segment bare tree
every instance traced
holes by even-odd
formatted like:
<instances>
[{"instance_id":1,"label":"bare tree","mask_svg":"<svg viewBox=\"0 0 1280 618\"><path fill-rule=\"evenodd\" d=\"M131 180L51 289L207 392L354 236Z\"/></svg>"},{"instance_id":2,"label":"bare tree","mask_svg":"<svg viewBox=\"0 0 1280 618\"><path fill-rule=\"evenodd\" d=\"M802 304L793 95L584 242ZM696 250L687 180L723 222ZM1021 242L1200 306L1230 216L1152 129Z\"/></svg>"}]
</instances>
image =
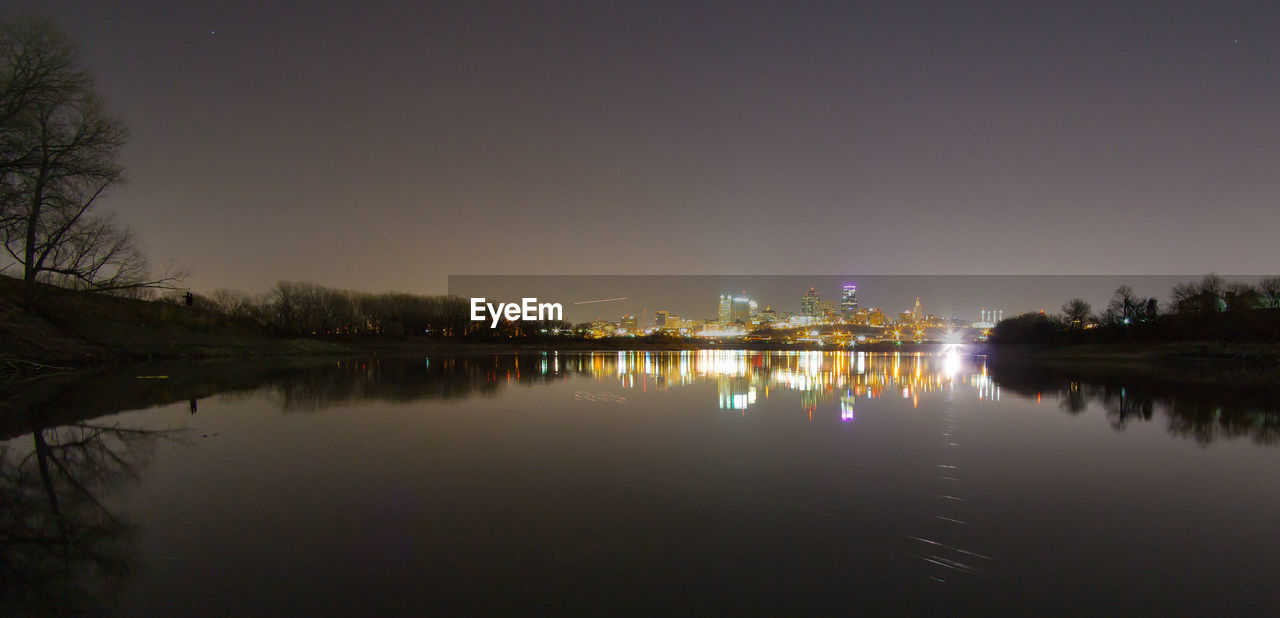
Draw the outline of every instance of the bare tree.
<instances>
[{"instance_id":1,"label":"bare tree","mask_svg":"<svg viewBox=\"0 0 1280 618\"><path fill-rule=\"evenodd\" d=\"M1199 293L1212 304L1212 309L1216 311L1221 309L1223 304L1223 299L1228 287L1227 283L1221 276L1211 273L1203 277L1199 285Z\"/></svg>"},{"instance_id":2,"label":"bare tree","mask_svg":"<svg viewBox=\"0 0 1280 618\"><path fill-rule=\"evenodd\" d=\"M1226 295L1228 291L1228 285L1224 279L1214 273L1210 273L1202 278L1200 282L1185 283L1175 286L1171 292L1171 301L1178 312L1183 313L1210 314L1218 312L1226 308Z\"/></svg>"},{"instance_id":3,"label":"bare tree","mask_svg":"<svg viewBox=\"0 0 1280 618\"><path fill-rule=\"evenodd\" d=\"M1242 282L1232 282L1225 288L1223 297L1226 311L1235 312L1249 311L1265 305L1264 297L1255 286Z\"/></svg>"},{"instance_id":4,"label":"bare tree","mask_svg":"<svg viewBox=\"0 0 1280 618\"><path fill-rule=\"evenodd\" d=\"M1110 321L1116 322L1127 323L1137 318L1139 308L1145 301L1136 296L1133 289L1127 285L1121 285L1115 291L1113 297L1109 303L1107 311Z\"/></svg>"},{"instance_id":5,"label":"bare tree","mask_svg":"<svg viewBox=\"0 0 1280 618\"><path fill-rule=\"evenodd\" d=\"M212 310L228 315L240 317L252 316L254 312L254 301L247 293L223 289L217 289L210 294L208 299Z\"/></svg>"},{"instance_id":6,"label":"bare tree","mask_svg":"<svg viewBox=\"0 0 1280 618\"><path fill-rule=\"evenodd\" d=\"M1198 294L1198 289L1195 283L1179 283L1172 288L1170 294L1170 303L1174 310L1180 313L1196 312L1198 308L1196 301Z\"/></svg>"},{"instance_id":7,"label":"bare tree","mask_svg":"<svg viewBox=\"0 0 1280 618\"><path fill-rule=\"evenodd\" d=\"M31 143L19 138L20 132L15 129L22 125L22 116L39 103L59 97L59 93L84 89L91 83L87 73L78 67L75 47L64 35L42 20L28 18L0 23L0 186L8 189L10 176L17 168L31 164L37 152Z\"/></svg>"},{"instance_id":8,"label":"bare tree","mask_svg":"<svg viewBox=\"0 0 1280 618\"><path fill-rule=\"evenodd\" d=\"M1062 319L1068 328L1077 329L1083 329L1089 318L1092 309L1090 304L1082 298L1076 298L1062 305Z\"/></svg>"},{"instance_id":9,"label":"bare tree","mask_svg":"<svg viewBox=\"0 0 1280 618\"><path fill-rule=\"evenodd\" d=\"M38 280L96 290L116 290L165 285L182 277L176 272L152 279L144 253L127 228L119 227L111 217L94 213L99 197L124 180L124 171L117 161L127 136L123 123L109 114L94 91L93 79L80 67L75 46L49 22L34 18L22 18L0 24L0 91L5 97L0 109L0 231L6 252L23 270L23 299L28 309L34 303Z\"/></svg>"},{"instance_id":10,"label":"bare tree","mask_svg":"<svg viewBox=\"0 0 1280 618\"><path fill-rule=\"evenodd\" d=\"M1280 276L1273 276L1262 279L1257 286L1257 290L1261 294L1264 305L1270 308L1280 308Z\"/></svg>"}]
</instances>

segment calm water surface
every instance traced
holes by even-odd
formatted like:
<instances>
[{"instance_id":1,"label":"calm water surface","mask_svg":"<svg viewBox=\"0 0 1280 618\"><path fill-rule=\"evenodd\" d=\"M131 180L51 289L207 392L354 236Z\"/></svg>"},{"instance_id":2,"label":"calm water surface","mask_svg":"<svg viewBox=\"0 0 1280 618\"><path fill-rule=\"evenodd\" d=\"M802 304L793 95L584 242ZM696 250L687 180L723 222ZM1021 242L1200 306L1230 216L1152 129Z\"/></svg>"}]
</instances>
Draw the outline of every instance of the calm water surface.
<instances>
[{"instance_id":1,"label":"calm water surface","mask_svg":"<svg viewBox=\"0 0 1280 618\"><path fill-rule=\"evenodd\" d=\"M701 352L544 354L247 364L172 364L50 379L7 387L0 460L4 510L0 542L0 615L80 611L163 616L215 615L658 614L1031 613L1280 614L1280 380L1275 369L1194 368L1109 370L1033 367L955 352L919 354Z\"/></svg>"}]
</instances>

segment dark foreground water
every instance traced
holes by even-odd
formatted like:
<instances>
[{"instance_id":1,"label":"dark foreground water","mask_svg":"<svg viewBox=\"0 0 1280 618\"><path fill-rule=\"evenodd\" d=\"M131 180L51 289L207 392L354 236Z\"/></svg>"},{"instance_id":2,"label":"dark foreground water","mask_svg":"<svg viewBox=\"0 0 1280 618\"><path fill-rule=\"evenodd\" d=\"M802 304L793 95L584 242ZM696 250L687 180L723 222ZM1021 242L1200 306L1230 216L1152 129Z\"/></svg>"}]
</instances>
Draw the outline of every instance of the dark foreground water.
<instances>
[{"instance_id":1,"label":"dark foreground water","mask_svg":"<svg viewBox=\"0 0 1280 618\"><path fill-rule=\"evenodd\" d=\"M1188 614L1277 615L1280 611L1280 393L1276 368L1051 368L956 354L765 353L710 351L678 353L540 354L267 364L169 364L11 385L5 389L0 480L2 493L0 615L42 615L66 611L163 616L213 615L704 614L832 615L857 613Z\"/></svg>"}]
</instances>

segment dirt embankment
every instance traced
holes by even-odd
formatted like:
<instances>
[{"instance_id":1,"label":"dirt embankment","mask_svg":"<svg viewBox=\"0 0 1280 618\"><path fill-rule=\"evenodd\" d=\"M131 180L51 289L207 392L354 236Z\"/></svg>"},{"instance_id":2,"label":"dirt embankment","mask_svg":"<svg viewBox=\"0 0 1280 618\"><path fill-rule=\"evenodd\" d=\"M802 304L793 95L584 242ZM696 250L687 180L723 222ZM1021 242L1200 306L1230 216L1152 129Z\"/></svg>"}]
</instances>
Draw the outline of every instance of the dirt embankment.
<instances>
[{"instance_id":1,"label":"dirt embankment","mask_svg":"<svg viewBox=\"0 0 1280 618\"><path fill-rule=\"evenodd\" d=\"M254 356L353 352L344 346L322 341L273 337L264 326L248 319L231 317L195 308L166 303L123 298L45 287L37 310L25 312L20 305L21 281L0 276L0 359L10 362L78 366L112 362L169 358L202 358L226 356Z\"/></svg>"}]
</instances>

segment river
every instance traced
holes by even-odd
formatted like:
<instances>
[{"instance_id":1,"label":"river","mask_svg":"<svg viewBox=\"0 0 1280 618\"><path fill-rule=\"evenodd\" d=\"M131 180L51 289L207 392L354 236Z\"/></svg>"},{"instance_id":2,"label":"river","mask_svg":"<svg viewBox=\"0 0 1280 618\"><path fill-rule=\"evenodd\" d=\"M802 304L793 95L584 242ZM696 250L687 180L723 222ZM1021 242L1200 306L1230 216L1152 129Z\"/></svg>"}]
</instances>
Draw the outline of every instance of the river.
<instances>
[{"instance_id":1,"label":"river","mask_svg":"<svg viewBox=\"0 0 1280 618\"><path fill-rule=\"evenodd\" d=\"M678 614L823 615L863 613L1180 614L1280 614L1280 448L1280 381L1275 368L1221 366L1123 367L1036 365L950 350L931 353L685 351L479 355L158 364L65 375L8 385L0 394L0 489L4 496L0 614L25 615L76 612L155 616L233 615Z\"/></svg>"}]
</instances>

